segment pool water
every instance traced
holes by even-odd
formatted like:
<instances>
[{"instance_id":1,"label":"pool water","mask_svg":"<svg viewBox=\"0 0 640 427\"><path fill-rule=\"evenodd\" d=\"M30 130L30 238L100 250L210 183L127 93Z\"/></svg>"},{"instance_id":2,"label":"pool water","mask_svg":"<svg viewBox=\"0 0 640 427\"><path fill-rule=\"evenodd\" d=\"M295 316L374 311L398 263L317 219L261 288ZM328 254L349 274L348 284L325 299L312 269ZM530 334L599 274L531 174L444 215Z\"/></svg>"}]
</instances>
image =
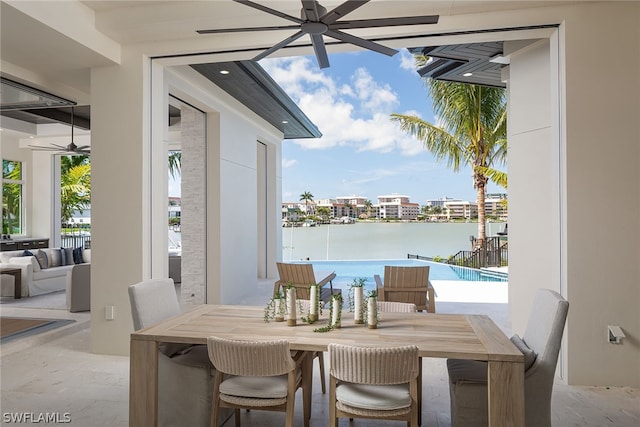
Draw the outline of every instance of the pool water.
<instances>
[{"instance_id":1,"label":"pool water","mask_svg":"<svg viewBox=\"0 0 640 427\"><path fill-rule=\"evenodd\" d=\"M303 261L312 263L315 271L330 270L336 272L336 277L333 281L334 286L345 289L357 278L366 278L365 288L372 290L375 286L373 275L377 274L384 277L384 265L397 266L422 266L427 265L430 267L429 274L430 281L438 280L459 281L483 281L506 282L508 278L503 274L496 274L482 270L468 268L448 265L434 262L412 259L397 259L395 260L366 260L332 261Z\"/></svg>"}]
</instances>

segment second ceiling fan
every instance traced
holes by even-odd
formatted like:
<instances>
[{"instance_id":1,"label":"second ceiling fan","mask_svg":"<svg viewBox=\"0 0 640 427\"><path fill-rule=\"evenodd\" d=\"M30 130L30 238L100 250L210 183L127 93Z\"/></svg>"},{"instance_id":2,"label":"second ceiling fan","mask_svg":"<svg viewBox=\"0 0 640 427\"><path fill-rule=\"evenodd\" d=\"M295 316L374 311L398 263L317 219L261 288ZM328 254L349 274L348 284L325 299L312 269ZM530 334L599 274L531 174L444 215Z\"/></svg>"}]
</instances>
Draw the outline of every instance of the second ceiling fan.
<instances>
[{"instance_id":1,"label":"second ceiling fan","mask_svg":"<svg viewBox=\"0 0 640 427\"><path fill-rule=\"evenodd\" d=\"M246 0L232 0L238 3L245 5L296 23L296 25L290 25L238 28L196 30L200 34L209 34L258 31L286 30L290 29L298 31L253 58L254 62L266 57L307 34L310 36L312 45L320 68L329 68L329 62L323 36L327 36L337 40L390 56L397 54L397 50L366 39L349 34L341 30L381 27L433 24L438 23L439 15L434 15L380 18L345 21L339 20L349 13L366 4L370 0L348 0L330 11L319 4L317 0L302 0L301 19L254 2Z\"/></svg>"}]
</instances>

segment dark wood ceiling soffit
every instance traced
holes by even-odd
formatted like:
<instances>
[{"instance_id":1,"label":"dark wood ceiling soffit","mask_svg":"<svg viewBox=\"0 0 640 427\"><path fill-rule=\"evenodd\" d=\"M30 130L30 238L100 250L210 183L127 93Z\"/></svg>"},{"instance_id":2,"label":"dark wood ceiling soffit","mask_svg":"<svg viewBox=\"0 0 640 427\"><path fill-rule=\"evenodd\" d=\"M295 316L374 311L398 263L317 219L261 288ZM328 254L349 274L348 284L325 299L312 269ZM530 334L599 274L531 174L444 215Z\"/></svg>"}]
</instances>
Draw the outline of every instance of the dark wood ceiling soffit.
<instances>
[{"instance_id":1,"label":"dark wood ceiling soffit","mask_svg":"<svg viewBox=\"0 0 640 427\"><path fill-rule=\"evenodd\" d=\"M416 47L408 49L412 53L424 54L434 59L429 64L417 70L420 75L438 80L450 81L495 87L507 87L502 80L501 72L503 64L491 62L491 59L503 53L503 42L470 43L469 44L426 47Z\"/></svg>"},{"instance_id":2,"label":"dark wood ceiling soffit","mask_svg":"<svg viewBox=\"0 0 640 427\"><path fill-rule=\"evenodd\" d=\"M45 108L18 110L2 111L0 115L29 123L40 124L44 124L63 123L71 126L71 107L61 107L59 108ZM74 106L73 123L74 127L86 130L90 130L90 106Z\"/></svg>"},{"instance_id":3,"label":"dark wood ceiling soffit","mask_svg":"<svg viewBox=\"0 0 640 427\"><path fill-rule=\"evenodd\" d=\"M283 133L285 139L318 138L323 135L317 127L260 65L252 61L234 61L232 62L225 62L191 65L191 67L250 109L259 116Z\"/></svg>"}]
</instances>

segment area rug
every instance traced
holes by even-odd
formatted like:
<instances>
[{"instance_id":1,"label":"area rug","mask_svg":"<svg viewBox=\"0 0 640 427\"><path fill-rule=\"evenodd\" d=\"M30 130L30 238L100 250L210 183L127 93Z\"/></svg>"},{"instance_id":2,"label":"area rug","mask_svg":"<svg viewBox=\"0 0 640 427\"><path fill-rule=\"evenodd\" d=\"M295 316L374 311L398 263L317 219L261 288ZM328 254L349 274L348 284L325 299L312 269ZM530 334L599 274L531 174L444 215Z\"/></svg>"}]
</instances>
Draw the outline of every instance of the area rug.
<instances>
[{"instance_id":1,"label":"area rug","mask_svg":"<svg viewBox=\"0 0 640 427\"><path fill-rule=\"evenodd\" d=\"M31 318L8 317L2 316L0 319L0 344L3 344L9 341L37 334L57 328L76 321L75 320L65 319L53 319Z\"/></svg>"}]
</instances>

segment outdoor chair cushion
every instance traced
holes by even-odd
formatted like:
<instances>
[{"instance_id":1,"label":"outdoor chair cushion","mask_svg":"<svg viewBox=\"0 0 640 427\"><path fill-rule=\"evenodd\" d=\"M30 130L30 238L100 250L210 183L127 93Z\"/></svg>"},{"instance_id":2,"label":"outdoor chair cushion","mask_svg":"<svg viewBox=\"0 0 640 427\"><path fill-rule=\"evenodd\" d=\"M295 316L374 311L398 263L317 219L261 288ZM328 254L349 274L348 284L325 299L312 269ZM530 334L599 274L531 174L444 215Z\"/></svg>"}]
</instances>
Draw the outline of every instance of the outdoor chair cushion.
<instances>
[{"instance_id":1,"label":"outdoor chair cushion","mask_svg":"<svg viewBox=\"0 0 640 427\"><path fill-rule=\"evenodd\" d=\"M393 410L411 407L411 399L408 384L388 385L379 385L342 383L336 387L336 397L337 401L349 406L358 408L374 410Z\"/></svg>"},{"instance_id":2,"label":"outdoor chair cushion","mask_svg":"<svg viewBox=\"0 0 640 427\"><path fill-rule=\"evenodd\" d=\"M286 374L281 376L267 377L258 377L234 376L224 380L220 386L220 392L226 395L268 399L281 398L286 398L288 386Z\"/></svg>"}]
</instances>

